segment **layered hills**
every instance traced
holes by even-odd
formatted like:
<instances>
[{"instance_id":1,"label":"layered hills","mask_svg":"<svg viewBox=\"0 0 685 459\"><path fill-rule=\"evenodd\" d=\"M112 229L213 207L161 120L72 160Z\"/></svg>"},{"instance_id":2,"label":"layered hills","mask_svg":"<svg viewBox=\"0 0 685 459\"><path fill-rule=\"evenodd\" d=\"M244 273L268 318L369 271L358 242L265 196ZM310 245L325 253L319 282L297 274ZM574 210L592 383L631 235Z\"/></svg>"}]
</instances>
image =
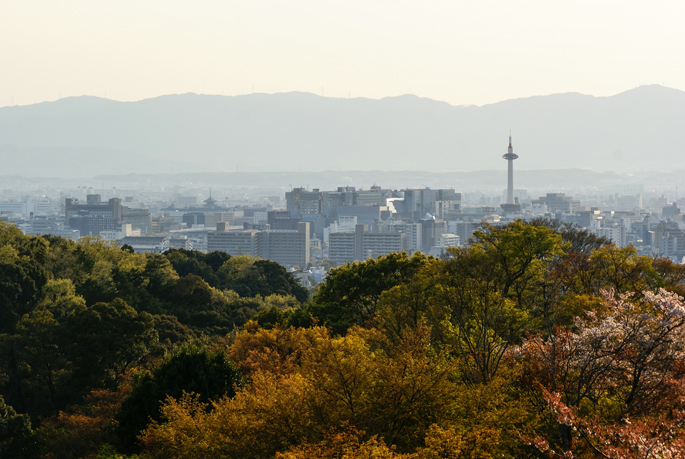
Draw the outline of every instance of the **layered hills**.
<instances>
[{"instance_id":1,"label":"layered hills","mask_svg":"<svg viewBox=\"0 0 685 459\"><path fill-rule=\"evenodd\" d=\"M408 94L376 100L361 98L328 98L306 93L255 94L230 96L188 94L163 96L134 102L122 102L88 96L64 98L53 102L0 108L0 175L83 177L97 174L264 171L338 171L351 170L420 171L436 172L502 169L510 129L513 136L517 170L532 170L582 168L597 171L631 172L644 170L669 171L679 167L683 151L682 134L685 130L685 92L657 85L643 86L606 98L569 93L509 100L484 106L457 106Z\"/></svg>"}]
</instances>

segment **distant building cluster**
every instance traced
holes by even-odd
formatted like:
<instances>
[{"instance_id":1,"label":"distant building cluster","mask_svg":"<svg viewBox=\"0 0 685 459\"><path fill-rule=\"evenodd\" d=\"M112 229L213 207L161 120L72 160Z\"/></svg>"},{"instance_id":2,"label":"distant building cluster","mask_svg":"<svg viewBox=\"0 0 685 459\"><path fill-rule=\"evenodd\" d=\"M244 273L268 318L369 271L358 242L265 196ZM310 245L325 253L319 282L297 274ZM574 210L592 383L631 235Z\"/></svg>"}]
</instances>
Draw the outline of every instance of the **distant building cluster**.
<instances>
[{"instance_id":1,"label":"distant building cluster","mask_svg":"<svg viewBox=\"0 0 685 459\"><path fill-rule=\"evenodd\" d=\"M514 154L510 138L508 152L503 156L508 162L507 188L499 193L457 192L452 188L419 188L387 189L374 185L367 189L345 186L332 190L302 187L292 188L280 196L240 195L223 190L223 200L213 197L211 190L197 186L175 187L171 190L127 190L84 187L60 192L58 197L38 193L18 196L10 190L2 190L0 196L0 219L10 221L29 234L52 234L76 240L82 237L100 237L139 252L162 253L170 249L226 252L234 256L247 255L276 261L293 271L304 285L314 285L322 280L328 267L403 251L411 255L415 252L443 256L449 248L467 244L482 222L502 224L518 219L549 218L575 224L622 247L633 244L642 255L667 257L681 263L685 256L685 220L681 210L685 199L671 200L653 193L646 197L643 185L617 185L575 198L563 192L536 193L534 198L525 190L513 188L513 163L519 156Z\"/></svg>"}]
</instances>

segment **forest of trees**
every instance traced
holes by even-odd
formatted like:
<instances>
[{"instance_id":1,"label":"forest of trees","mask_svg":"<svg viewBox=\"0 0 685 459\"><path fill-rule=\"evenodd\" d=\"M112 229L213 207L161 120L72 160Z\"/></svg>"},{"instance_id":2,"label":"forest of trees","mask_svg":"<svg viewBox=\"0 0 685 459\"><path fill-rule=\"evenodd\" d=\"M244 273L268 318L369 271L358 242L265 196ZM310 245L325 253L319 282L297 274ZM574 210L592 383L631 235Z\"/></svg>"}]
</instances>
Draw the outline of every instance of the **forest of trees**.
<instances>
[{"instance_id":1,"label":"forest of trees","mask_svg":"<svg viewBox=\"0 0 685 459\"><path fill-rule=\"evenodd\" d=\"M576 227L547 219L496 226L484 224L467 247L453 248L442 258L397 253L332 269L316 292L306 292L283 267L273 262L244 256L176 250L159 255L143 254L93 238L75 242L51 236L26 236L16 227L0 223L0 458L92 459L123 458L436 459L539 458L678 458L685 452L685 290L685 267L665 259L642 257L631 247L619 248Z\"/></svg>"}]
</instances>

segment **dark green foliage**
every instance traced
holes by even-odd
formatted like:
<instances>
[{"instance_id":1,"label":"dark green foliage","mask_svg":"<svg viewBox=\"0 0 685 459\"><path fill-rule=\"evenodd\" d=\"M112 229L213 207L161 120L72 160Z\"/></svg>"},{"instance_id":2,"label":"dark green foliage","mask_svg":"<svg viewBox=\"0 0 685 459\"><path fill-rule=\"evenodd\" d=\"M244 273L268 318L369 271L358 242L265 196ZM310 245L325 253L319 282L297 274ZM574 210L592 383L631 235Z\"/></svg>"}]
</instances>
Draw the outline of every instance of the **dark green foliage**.
<instances>
[{"instance_id":1,"label":"dark green foliage","mask_svg":"<svg viewBox=\"0 0 685 459\"><path fill-rule=\"evenodd\" d=\"M230 255L222 252L216 252L208 254L203 254L196 251L190 251L182 249L169 249L164 255L170 262L176 272L182 277L192 274L200 277L211 286L218 287L220 283L219 278L216 273L226 260L230 259Z\"/></svg>"},{"instance_id":2,"label":"dark green foliage","mask_svg":"<svg viewBox=\"0 0 685 459\"><path fill-rule=\"evenodd\" d=\"M179 277L172 265L166 257L162 255L148 255L143 273L144 278L147 280L146 290L152 297L163 298L169 293L169 289L173 286Z\"/></svg>"},{"instance_id":3,"label":"dark green foliage","mask_svg":"<svg viewBox=\"0 0 685 459\"><path fill-rule=\"evenodd\" d=\"M177 316L164 314L162 315L156 315L152 316L154 321L154 329L157 330L159 342L166 346L170 346L185 342L192 341L196 338L196 334L187 326L179 322Z\"/></svg>"},{"instance_id":4,"label":"dark green foliage","mask_svg":"<svg viewBox=\"0 0 685 459\"><path fill-rule=\"evenodd\" d=\"M225 263L218 273L222 279L221 288L234 291L243 297L254 297L259 296L266 297L273 294L286 295L291 295L301 302L307 301L308 293L283 266L273 261L258 259L248 256L237 256Z\"/></svg>"},{"instance_id":5,"label":"dark green foliage","mask_svg":"<svg viewBox=\"0 0 685 459\"><path fill-rule=\"evenodd\" d=\"M31 434L31 423L29 417L24 414L17 414L13 407L6 404L4 399L0 394L0 457L5 458L20 457L21 451L27 446L28 440Z\"/></svg>"},{"instance_id":6,"label":"dark green foliage","mask_svg":"<svg viewBox=\"0 0 685 459\"><path fill-rule=\"evenodd\" d=\"M567 251L572 251L581 253L589 256L592 251L598 249L602 246L612 244L609 239L591 233L586 229L582 228L575 224L567 222L562 222L556 219L550 219L539 217L528 222L529 225L536 226L544 226L549 228L561 236L563 242L569 244Z\"/></svg>"},{"instance_id":7,"label":"dark green foliage","mask_svg":"<svg viewBox=\"0 0 685 459\"><path fill-rule=\"evenodd\" d=\"M260 275L262 281L256 293L264 297L272 294L289 295L293 295L298 301L303 302L307 301L309 295L306 289L299 284L290 273L287 272L284 267L277 263L269 260L257 260L254 264Z\"/></svg>"},{"instance_id":8,"label":"dark green foliage","mask_svg":"<svg viewBox=\"0 0 685 459\"><path fill-rule=\"evenodd\" d=\"M110 303L99 303L87 308L82 308L69 318L65 332L72 337L68 350L70 358L74 365L74 382L81 385L83 389L105 387L116 387L119 375L138 364L150 351L150 347L157 343L157 334L153 327L154 322L151 315L144 312L138 313L122 300L117 298Z\"/></svg>"},{"instance_id":9,"label":"dark green foliage","mask_svg":"<svg viewBox=\"0 0 685 459\"><path fill-rule=\"evenodd\" d=\"M252 320L256 321L263 329L272 329L276 324L280 324L284 325L289 323L289 319L292 315L294 311L293 309L283 310L274 306L270 307L272 308L262 310L253 317Z\"/></svg>"},{"instance_id":10,"label":"dark green foliage","mask_svg":"<svg viewBox=\"0 0 685 459\"><path fill-rule=\"evenodd\" d=\"M247 256L232 257L222 252L213 252L208 254L180 249L167 251L164 256L168 259L175 270L182 277L193 275L200 277L210 286L224 290L233 290L242 297L254 297L258 295L265 297L273 294L288 295L294 295L301 303L308 300L308 292L281 265L273 261L257 259ZM230 266L235 263L239 266Z\"/></svg>"},{"instance_id":11,"label":"dark green foliage","mask_svg":"<svg viewBox=\"0 0 685 459\"><path fill-rule=\"evenodd\" d=\"M403 252L391 254L362 262L345 265L331 270L325 282L320 286L309 307L309 312L321 322L332 328L334 332L342 334L351 326L357 324L363 324L374 315L383 293L398 285L409 282L416 273L431 259L420 253L415 254L410 258Z\"/></svg>"},{"instance_id":12,"label":"dark green foliage","mask_svg":"<svg viewBox=\"0 0 685 459\"><path fill-rule=\"evenodd\" d=\"M294 309L288 318L288 325L294 327L298 327L307 328L313 326L314 324L311 313L307 307L303 307Z\"/></svg>"},{"instance_id":13,"label":"dark green foliage","mask_svg":"<svg viewBox=\"0 0 685 459\"><path fill-rule=\"evenodd\" d=\"M125 244L121 246L121 250L124 251L131 253L135 253L135 251L131 245Z\"/></svg>"},{"instance_id":14,"label":"dark green foliage","mask_svg":"<svg viewBox=\"0 0 685 459\"><path fill-rule=\"evenodd\" d=\"M210 286L199 276L192 274L188 274L177 281L171 290L171 300L177 305L188 311L192 312L210 310L216 309L217 305L212 305L212 292Z\"/></svg>"},{"instance_id":15,"label":"dark green foliage","mask_svg":"<svg viewBox=\"0 0 685 459\"><path fill-rule=\"evenodd\" d=\"M27 305L31 299L35 298L37 291L37 287L35 282L31 277L26 267L17 264L0 262L0 331L10 331L15 325L22 313L26 312Z\"/></svg>"},{"instance_id":16,"label":"dark green foliage","mask_svg":"<svg viewBox=\"0 0 685 459\"><path fill-rule=\"evenodd\" d=\"M25 236L18 228L0 222L0 333L10 331L22 315L29 311L42 287L47 281L47 275L44 265L48 248L47 243L40 237Z\"/></svg>"},{"instance_id":17,"label":"dark green foliage","mask_svg":"<svg viewBox=\"0 0 685 459\"><path fill-rule=\"evenodd\" d=\"M59 321L48 308L37 308L29 314L23 316L17 325L14 335L6 335L0 340L3 355L7 357L1 366L8 376L8 382L3 392L7 394L15 405L33 415L52 414L74 402L94 388L115 388L120 381L120 376L129 369L139 364L148 354L157 341L157 334L153 327L153 317L144 312L139 313L119 298L110 303L98 303L90 307L79 304Z\"/></svg>"},{"instance_id":18,"label":"dark green foliage","mask_svg":"<svg viewBox=\"0 0 685 459\"><path fill-rule=\"evenodd\" d=\"M224 253L203 254L191 251L173 250L164 255L136 254L127 248L120 248L96 238L89 238L76 242L52 236L38 237L24 235L17 227L0 223L0 379L0 394L19 411L38 416L53 413L79 400L90 389L115 387L122 373L144 362L160 335L163 345L170 346L196 339L201 335L223 335L246 322L261 310L272 305L263 299L271 294L294 295L301 301L307 299L307 293L278 263L251 259L243 271L230 276L222 268L232 258ZM245 294L246 298L225 290L230 287Z\"/></svg>"},{"instance_id":19,"label":"dark green foliage","mask_svg":"<svg viewBox=\"0 0 685 459\"><path fill-rule=\"evenodd\" d=\"M242 378L239 372L222 351L213 352L190 345L170 357L150 374L145 374L137 381L131 394L125 399L117 416L119 424L118 430L120 435L129 447L134 447L137 435L148 425L150 419L159 420L161 403L169 396L179 398L185 392L193 392L199 395L202 401L216 400L225 395L232 397L235 393L235 387L242 385Z\"/></svg>"}]
</instances>

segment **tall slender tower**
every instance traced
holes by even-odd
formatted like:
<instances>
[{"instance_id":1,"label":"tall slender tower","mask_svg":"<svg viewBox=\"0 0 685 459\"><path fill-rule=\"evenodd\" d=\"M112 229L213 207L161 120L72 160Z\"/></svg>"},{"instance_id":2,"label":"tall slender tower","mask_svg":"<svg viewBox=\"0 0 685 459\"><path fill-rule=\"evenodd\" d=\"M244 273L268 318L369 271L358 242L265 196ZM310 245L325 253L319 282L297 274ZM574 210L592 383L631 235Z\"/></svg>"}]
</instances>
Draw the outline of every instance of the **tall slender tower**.
<instances>
[{"instance_id":1,"label":"tall slender tower","mask_svg":"<svg viewBox=\"0 0 685 459\"><path fill-rule=\"evenodd\" d=\"M521 205L514 200L513 191L513 161L519 157L513 151L513 149L510 134L509 139L508 152L502 156L508 163L508 177L507 198L505 203L501 204L501 208L507 213L519 212Z\"/></svg>"}]
</instances>

